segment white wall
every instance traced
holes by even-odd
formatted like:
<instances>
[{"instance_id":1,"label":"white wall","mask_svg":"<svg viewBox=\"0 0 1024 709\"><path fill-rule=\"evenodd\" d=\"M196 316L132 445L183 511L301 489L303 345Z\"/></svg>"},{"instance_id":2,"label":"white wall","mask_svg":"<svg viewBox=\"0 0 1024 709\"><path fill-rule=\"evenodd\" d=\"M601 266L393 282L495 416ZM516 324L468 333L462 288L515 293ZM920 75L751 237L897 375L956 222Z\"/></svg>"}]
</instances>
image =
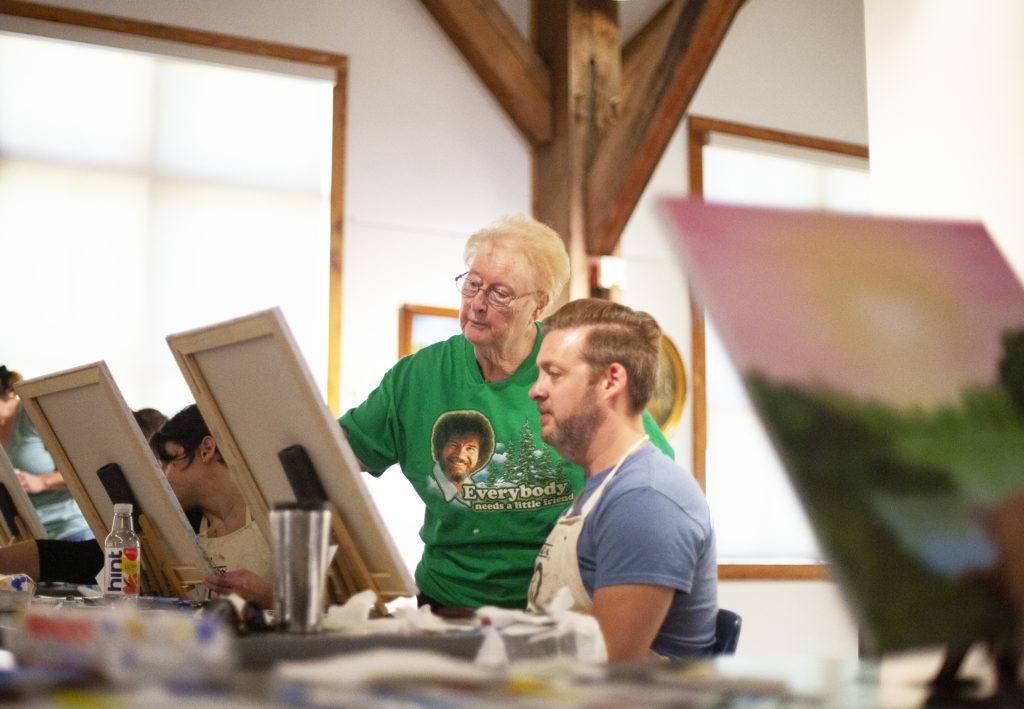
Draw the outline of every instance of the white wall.
<instances>
[{"instance_id":1,"label":"white wall","mask_svg":"<svg viewBox=\"0 0 1024 709\"><path fill-rule=\"evenodd\" d=\"M992 0L971 4L969 12L954 0L865 0L866 41L868 48L867 77L869 93L873 199L876 211L902 215L982 220L1018 274L1024 273L1024 133L1024 52L1018 32L1024 25L1024 4L1013 0Z\"/></svg>"},{"instance_id":2,"label":"white wall","mask_svg":"<svg viewBox=\"0 0 1024 709\"><path fill-rule=\"evenodd\" d=\"M397 310L402 303L456 307L458 300L451 280L459 270L463 240L472 231L505 214L530 211L530 166L528 146L427 12L415 0L276 0L272 4L240 0L132 0L47 0L52 4L338 52L349 56L349 76L341 407L358 403L397 357ZM861 0L749 0L740 12L693 103L692 113L864 143L867 133ZM798 652L834 656L856 654L856 635L832 584L804 582L733 582L722 584L723 604L740 612L747 619L740 652ZM682 130L673 139L624 234L621 249L629 264L625 302L653 313L686 357L690 347L686 286L656 206L657 197L686 192L686 145ZM410 562L417 558L420 508L400 474L388 474L371 486L392 531ZM672 441L682 462L690 461L690 406ZM527 0L502 0L523 28Z\"/></svg>"}]
</instances>

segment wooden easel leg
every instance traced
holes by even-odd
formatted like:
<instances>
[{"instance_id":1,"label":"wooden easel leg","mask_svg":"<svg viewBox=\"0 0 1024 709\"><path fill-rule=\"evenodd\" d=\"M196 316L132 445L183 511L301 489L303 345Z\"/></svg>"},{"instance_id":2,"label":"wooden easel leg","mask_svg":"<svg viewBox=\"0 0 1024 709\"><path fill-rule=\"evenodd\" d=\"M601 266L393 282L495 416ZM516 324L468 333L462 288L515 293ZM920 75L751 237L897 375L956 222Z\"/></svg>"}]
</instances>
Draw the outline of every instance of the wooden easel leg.
<instances>
[{"instance_id":1,"label":"wooden easel leg","mask_svg":"<svg viewBox=\"0 0 1024 709\"><path fill-rule=\"evenodd\" d=\"M387 609L381 597L379 585L369 570L344 522L335 507L331 504L332 529L334 540L337 544L338 548L331 566L337 568L342 578L347 594L345 598L335 598L335 602L343 603L350 597L363 590L373 590L376 596L375 605L376 610L382 615L387 615Z\"/></svg>"},{"instance_id":2,"label":"wooden easel leg","mask_svg":"<svg viewBox=\"0 0 1024 709\"><path fill-rule=\"evenodd\" d=\"M24 541L32 539L32 537L28 531L20 515L15 515L16 534L6 543L12 543L20 541Z\"/></svg>"},{"instance_id":3,"label":"wooden easel leg","mask_svg":"<svg viewBox=\"0 0 1024 709\"><path fill-rule=\"evenodd\" d=\"M149 570L151 574L150 578L159 595L184 599L189 597L188 592L191 586L182 583L179 574L169 561L163 544L148 520L145 514L140 514L139 521L141 532L140 537L144 553L143 571Z\"/></svg>"}]
</instances>

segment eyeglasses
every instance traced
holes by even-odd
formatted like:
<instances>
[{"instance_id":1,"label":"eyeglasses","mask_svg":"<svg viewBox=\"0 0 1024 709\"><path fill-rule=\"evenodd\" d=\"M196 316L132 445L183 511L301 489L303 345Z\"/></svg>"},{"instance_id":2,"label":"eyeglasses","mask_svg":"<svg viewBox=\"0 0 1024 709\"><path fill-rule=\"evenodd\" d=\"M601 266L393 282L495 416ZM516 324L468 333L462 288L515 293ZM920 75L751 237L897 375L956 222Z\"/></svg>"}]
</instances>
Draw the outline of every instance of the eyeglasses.
<instances>
[{"instance_id":1,"label":"eyeglasses","mask_svg":"<svg viewBox=\"0 0 1024 709\"><path fill-rule=\"evenodd\" d=\"M508 309L514 301L533 294L533 292L517 296L501 286L491 286L483 290L488 303L500 309ZM481 281L465 272L455 278L457 290L466 298L474 298L481 290L483 285Z\"/></svg>"}]
</instances>

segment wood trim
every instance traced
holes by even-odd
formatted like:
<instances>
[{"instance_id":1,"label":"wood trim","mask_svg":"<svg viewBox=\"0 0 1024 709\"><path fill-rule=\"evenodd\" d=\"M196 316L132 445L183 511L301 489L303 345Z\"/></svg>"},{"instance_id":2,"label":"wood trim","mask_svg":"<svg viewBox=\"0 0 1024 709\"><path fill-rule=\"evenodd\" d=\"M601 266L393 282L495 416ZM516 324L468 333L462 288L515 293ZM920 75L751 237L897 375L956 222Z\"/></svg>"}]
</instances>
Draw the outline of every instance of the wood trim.
<instances>
[{"instance_id":1,"label":"wood trim","mask_svg":"<svg viewBox=\"0 0 1024 709\"><path fill-rule=\"evenodd\" d=\"M807 135L698 116L690 116L688 125L689 145L691 164L694 157L692 150L699 150L709 142L711 132L752 139L868 159L869 155L868 147L864 145L828 139ZM703 194L702 180L703 172L695 176L692 163L690 167L691 191L695 177L700 181L700 194Z\"/></svg>"},{"instance_id":2,"label":"wood trim","mask_svg":"<svg viewBox=\"0 0 1024 709\"><path fill-rule=\"evenodd\" d=\"M344 240L344 176L347 112L347 55L211 32L17 0L0 0L0 14L149 38L307 64L335 68L335 85L333 97L330 208L329 296L327 402L333 411L338 412L341 368L342 259Z\"/></svg>"},{"instance_id":3,"label":"wood trim","mask_svg":"<svg viewBox=\"0 0 1024 709\"><path fill-rule=\"evenodd\" d=\"M549 142L552 137L551 89L549 71L533 47L521 34L496 0L420 0L468 62L527 140L534 146Z\"/></svg>"},{"instance_id":4,"label":"wood trim","mask_svg":"<svg viewBox=\"0 0 1024 709\"><path fill-rule=\"evenodd\" d=\"M722 581L748 581L755 580L762 581L766 580L779 581L834 581L829 565L822 564L719 564L718 569L718 579Z\"/></svg>"},{"instance_id":5,"label":"wood trim","mask_svg":"<svg viewBox=\"0 0 1024 709\"><path fill-rule=\"evenodd\" d=\"M691 289L689 294L691 329L691 387L693 394L691 399L692 415L691 427L692 437L692 472L702 489L706 490L707 409L706 386L706 350L704 310Z\"/></svg>"},{"instance_id":6,"label":"wood trim","mask_svg":"<svg viewBox=\"0 0 1024 709\"><path fill-rule=\"evenodd\" d=\"M689 293L691 337L692 422L692 472L702 488L706 490L707 407L706 382L706 338L704 310L691 287ZM703 197L703 142L706 138L706 133L697 133L694 127L694 121L692 117L688 124L688 170L689 194L697 199Z\"/></svg>"},{"instance_id":7,"label":"wood trim","mask_svg":"<svg viewBox=\"0 0 1024 709\"><path fill-rule=\"evenodd\" d=\"M333 92L331 178L329 201L330 218L329 272L328 353L327 403L336 416L340 415L340 388L343 294L345 187L345 168L347 137L347 64L337 67L335 84Z\"/></svg>"},{"instance_id":8,"label":"wood trim","mask_svg":"<svg viewBox=\"0 0 1024 709\"><path fill-rule=\"evenodd\" d=\"M399 313L398 357L402 358L412 353L413 345L412 337L413 333L413 324L416 316L427 316L449 318L458 321L460 314L459 309L441 307L409 304L402 304Z\"/></svg>"},{"instance_id":9,"label":"wood trim","mask_svg":"<svg viewBox=\"0 0 1024 709\"><path fill-rule=\"evenodd\" d=\"M0 14L108 31L218 49L330 67L344 66L347 62L347 56L295 46L262 41L239 36L216 33L177 26L154 23L115 16L18 0L0 0Z\"/></svg>"},{"instance_id":10,"label":"wood trim","mask_svg":"<svg viewBox=\"0 0 1024 709\"><path fill-rule=\"evenodd\" d=\"M703 147L708 144L712 132L869 159L868 146L698 116L689 116L687 130L687 170L690 197L703 199ZM707 410L705 312L692 290L690 294L693 430L693 472L701 486L706 488ZM755 564L723 564L718 567L719 580L834 580L828 566L823 564Z\"/></svg>"}]
</instances>

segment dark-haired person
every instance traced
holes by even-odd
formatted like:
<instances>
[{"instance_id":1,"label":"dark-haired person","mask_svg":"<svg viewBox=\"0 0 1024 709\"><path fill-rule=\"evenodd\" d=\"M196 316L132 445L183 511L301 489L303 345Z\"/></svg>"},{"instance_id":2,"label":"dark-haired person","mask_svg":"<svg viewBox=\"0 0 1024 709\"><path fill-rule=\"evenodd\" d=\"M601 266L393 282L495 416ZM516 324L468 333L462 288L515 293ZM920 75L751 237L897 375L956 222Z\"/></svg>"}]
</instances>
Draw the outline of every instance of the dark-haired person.
<instances>
[{"instance_id":1,"label":"dark-haired person","mask_svg":"<svg viewBox=\"0 0 1024 709\"><path fill-rule=\"evenodd\" d=\"M37 430L28 415L14 389L14 385L23 379L20 374L0 364L0 441L14 468L19 481L27 493L49 537L53 539L72 540L91 540L93 534L73 497L67 489L62 474L58 471Z\"/></svg>"},{"instance_id":2,"label":"dark-haired person","mask_svg":"<svg viewBox=\"0 0 1024 709\"><path fill-rule=\"evenodd\" d=\"M230 590L265 608L272 607L271 562L269 547L250 514L242 496L219 452L213 438L195 405L189 405L173 416L149 440L172 490L184 509L195 509L201 512L198 534L200 544L215 568L226 573L210 574L205 581L211 590L221 592L224 575L238 582ZM36 540L16 543L0 549L0 574L25 573L37 581L48 582L92 583L103 566L102 548L96 541L73 542L54 540Z\"/></svg>"},{"instance_id":3,"label":"dark-haired person","mask_svg":"<svg viewBox=\"0 0 1024 709\"><path fill-rule=\"evenodd\" d=\"M133 411L133 415L146 441L149 442L153 434L157 432L167 421L167 417L160 411L154 408L144 408Z\"/></svg>"},{"instance_id":4,"label":"dark-haired person","mask_svg":"<svg viewBox=\"0 0 1024 709\"><path fill-rule=\"evenodd\" d=\"M581 465L586 475L585 489L551 532L538 556L530 592L530 609L545 610L563 587L569 590L575 611L592 614L601 628L610 661L637 660L654 655L681 658L709 654L714 641L717 610L717 570L715 536L706 499L695 478L650 444L641 417L654 390L662 331L652 316L607 300L585 299L571 302L544 321L545 337L537 359L540 373L530 393L540 414L541 437L564 457Z\"/></svg>"}]
</instances>

